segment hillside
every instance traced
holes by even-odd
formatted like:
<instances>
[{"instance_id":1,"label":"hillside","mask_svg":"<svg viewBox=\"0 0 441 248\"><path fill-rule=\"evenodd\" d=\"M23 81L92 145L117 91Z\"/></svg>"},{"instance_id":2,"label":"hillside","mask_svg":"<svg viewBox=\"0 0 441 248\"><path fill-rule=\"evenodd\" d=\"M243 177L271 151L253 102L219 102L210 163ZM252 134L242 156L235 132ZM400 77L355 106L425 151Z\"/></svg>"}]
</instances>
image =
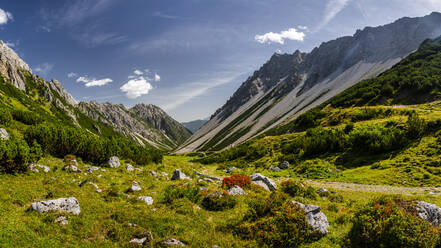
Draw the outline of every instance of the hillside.
<instances>
[{"instance_id":1,"label":"hillside","mask_svg":"<svg viewBox=\"0 0 441 248\"><path fill-rule=\"evenodd\" d=\"M323 103L327 100L364 79L375 77L391 67L412 52L416 50L425 39L435 37L440 34L439 24L441 20L441 13L433 13L427 16L418 18L402 18L393 23L377 27L368 27L362 30L358 30L353 36L342 37L322 44L308 53L297 51L292 54L274 54L269 61L245 81L223 107L215 112L209 122L181 146L180 152L218 150L241 143L278 125L289 118L294 118L308 110Z\"/></svg>"}]
</instances>

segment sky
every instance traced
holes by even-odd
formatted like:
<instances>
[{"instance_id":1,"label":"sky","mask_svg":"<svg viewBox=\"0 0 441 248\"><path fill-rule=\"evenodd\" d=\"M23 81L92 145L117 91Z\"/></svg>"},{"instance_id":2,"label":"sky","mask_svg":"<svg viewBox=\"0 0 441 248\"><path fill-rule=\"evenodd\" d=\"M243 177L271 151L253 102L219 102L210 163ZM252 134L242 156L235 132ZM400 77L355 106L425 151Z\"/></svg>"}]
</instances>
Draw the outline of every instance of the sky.
<instances>
[{"instance_id":1,"label":"sky","mask_svg":"<svg viewBox=\"0 0 441 248\"><path fill-rule=\"evenodd\" d=\"M141 103L158 105L174 118L181 122L207 118L226 102L246 78L259 68L275 53L292 53L298 49L306 53L323 42L342 36L352 35L359 29L386 24L405 16L423 16L435 11L441 12L441 0L222 0L21 0L1 0L0 5L0 38L18 53L30 66L35 73L48 80L56 77L77 101L91 101L121 103L128 107Z\"/></svg>"}]
</instances>

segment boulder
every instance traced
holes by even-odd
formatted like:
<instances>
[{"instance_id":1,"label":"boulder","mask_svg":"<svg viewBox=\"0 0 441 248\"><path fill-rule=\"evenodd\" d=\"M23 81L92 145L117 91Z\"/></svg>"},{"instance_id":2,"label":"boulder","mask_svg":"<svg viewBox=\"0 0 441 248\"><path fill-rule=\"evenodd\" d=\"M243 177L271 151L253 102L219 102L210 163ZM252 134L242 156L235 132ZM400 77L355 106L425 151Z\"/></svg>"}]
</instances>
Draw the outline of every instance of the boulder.
<instances>
[{"instance_id":1,"label":"boulder","mask_svg":"<svg viewBox=\"0 0 441 248\"><path fill-rule=\"evenodd\" d=\"M191 179L191 178L185 175L180 169L176 169L173 173L171 180L178 180Z\"/></svg>"},{"instance_id":2,"label":"boulder","mask_svg":"<svg viewBox=\"0 0 441 248\"><path fill-rule=\"evenodd\" d=\"M176 239L172 238L169 238L160 242L162 244L160 245L167 246L172 246L185 247L186 245L180 241Z\"/></svg>"},{"instance_id":3,"label":"boulder","mask_svg":"<svg viewBox=\"0 0 441 248\"><path fill-rule=\"evenodd\" d=\"M156 178L157 178L157 174L152 170L149 171L149 172L151 175L152 176Z\"/></svg>"},{"instance_id":4,"label":"boulder","mask_svg":"<svg viewBox=\"0 0 441 248\"><path fill-rule=\"evenodd\" d=\"M233 167L229 168L225 171L230 174L234 172L234 171L238 169L236 167Z\"/></svg>"},{"instance_id":5,"label":"boulder","mask_svg":"<svg viewBox=\"0 0 441 248\"><path fill-rule=\"evenodd\" d=\"M273 191L277 189L277 187L274 181L271 179L262 175L259 173L254 173L256 174L252 174L251 177L252 183L262 187L266 189L266 190Z\"/></svg>"},{"instance_id":6,"label":"boulder","mask_svg":"<svg viewBox=\"0 0 441 248\"><path fill-rule=\"evenodd\" d=\"M271 167L270 165L269 170L270 170L278 172L282 170L278 167L272 166Z\"/></svg>"},{"instance_id":7,"label":"boulder","mask_svg":"<svg viewBox=\"0 0 441 248\"><path fill-rule=\"evenodd\" d=\"M163 177L167 177L169 175L165 172L161 172L161 174Z\"/></svg>"},{"instance_id":8,"label":"boulder","mask_svg":"<svg viewBox=\"0 0 441 248\"><path fill-rule=\"evenodd\" d=\"M131 172L135 170L135 169L131 164L127 164L126 166L126 170L129 172Z\"/></svg>"},{"instance_id":9,"label":"boulder","mask_svg":"<svg viewBox=\"0 0 441 248\"><path fill-rule=\"evenodd\" d=\"M233 186L233 187L228 190L228 194L232 195L233 196L240 195L244 195L246 194L244 190L240 187L236 185Z\"/></svg>"},{"instance_id":10,"label":"boulder","mask_svg":"<svg viewBox=\"0 0 441 248\"><path fill-rule=\"evenodd\" d=\"M39 169L42 169L43 171L43 172L47 173L51 170L50 169L48 166L37 164L32 164L34 163L30 164L29 169L34 172L39 173Z\"/></svg>"},{"instance_id":11,"label":"boulder","mask_svg":"<svg viewBox=\"0 0 441 248\"><path fill-rule=\"evenodd\" d=\"M9 140L9 135L7 131L3 128L0 128L0 139L7 140Z\"/></svg>"},{"instance_id":12,"label":"boulder","mask_svg":"<svg viewBox=\"0 0 441 248\"><path fill-rule=\"evenodd\" d=\"M63 168L64 171L71 172L82 172L76 165L72 164L70 165L68 165Z\"/></svg>"},{"instance_id":13,"label":"boulder","mask_svg":"<svg viewBox=\"0 0 441 248\"><path fill-rule=\"evenodd\" d=\"M309 225L313 230L317 234L322 236L328 234L329 224L327 218L323 212L321 212L321 208L319 206L309 205L305 205L301 203L294 201L292 201L292 203L297 205L304 210L306 215L306 219Z\"/></svg>"},{"instance_id":14,"label":"boulder","mask_svg":"<svg viewBox=\"0 0 441 248\"><path fill-rule=\"evenodd\" d=\"M98 185L92 182L88 182L88 184L92 185L96 190L97 193L101 193L102 191L98 186Z\"/></svg>"},{"instance_id":15,"label":"boulder","mask_svg":"<svg viewBox=\"0 0 441 248\"><path fill-rule=\"evenodd\" d=\"M140 196L136 198L139 199L137 200L143 201L148 205L152 205L154 201L152 197L148 196Z\"/></svg>"},{"instance_id":16,"label":"boulder","mask_svg":"<svg viewBox=\"0 0 441 248\"><path fill-rule=\"evenodd\" d=\"M132 186L128 189L128 192L132 192L141 191L142 189L138 182L134 182Z\"/></svg>"},{"instance_id":17,"label":"boulder","mask_svg":"<svg viewBox=\"0 0 441 248\"><path fill-rule=\"evenodd\" d=\"M321 188L318 190L317 189L317 194L327 193L329 191L327 189Z\"/></svg>"},{"instance_id":18,"label":"boulder","mask_svg":"<svg viewBox=\"0 0 441 248\"><path fill-rule=\"evenodd\" d=\"M439 226L441 223L441 209L436 205L422 201L418 201L416 209L419 217L429 222L434 226Z\"/></svg>"},{"instance_id":19,"label":"boulder","mask_svg":"<svg viewBox=\"0 0 441 248\"><path fill-rule=\"evenodd\" d=\"M92 167L88 166L87 165L86 172L86 173L90 174L94 172L95 171L99 170L99 167L95 166L90 166Z\"/></svg>"},{"instance_id":20,"label":"boulder","mask_svg":"<svg viewBox=\"0 0 441 248\"><path fill-rule=\"evenodd\" d=\"M60 198L55 200L51 200L36 202L32 203L32 208L36 211L40 213L42 213L56 211L71 213L77 215L81 213L80 206L78 200L74 197L70 197L68 198Z\"/></svg>"},{"instance_id":21,"label":"boulder","mask_svg":"<svg viewBox=\"0 0 441 248\"><path fill-rule=\"evenodd\" d=\"M112 168L116 168L120 167L120 162L118 157L114 156L110 158L108 162L108 165Z\"/></svg>"},{"instance_id":22,"label":"boulder","mask_svg":"<svg viewBox=\"0 0 441 248\"><path fill-rule=\"evenodd\" d=\"M284 169L288 169L290 165L288 161L283 161L285 162L280 163L278 167L283 170Z\"/></svg>"},{"instance_id":23,"label":"boulder","mask_svg":"<svg viewBox=\"0 0 441 248\"><path fill-rule=\"evenodd\" d=\"M142 246L146 246L149 242L153 241L153 236L151 232L146 232L136 236L130 240L130 243L135 244Z\"/></svg>"}]
</instances>

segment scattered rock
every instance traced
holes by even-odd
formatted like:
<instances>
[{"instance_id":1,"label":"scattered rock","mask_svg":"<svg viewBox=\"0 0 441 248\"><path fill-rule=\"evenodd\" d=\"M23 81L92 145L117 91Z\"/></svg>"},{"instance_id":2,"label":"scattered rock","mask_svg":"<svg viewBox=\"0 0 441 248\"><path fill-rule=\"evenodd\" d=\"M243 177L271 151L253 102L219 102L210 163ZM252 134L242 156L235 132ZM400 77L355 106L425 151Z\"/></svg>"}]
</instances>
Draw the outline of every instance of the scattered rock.
<instances>
[{"instance_id":1,"label":"scattered rock","mask_svg":"<svg viewBox=\"0 0 441 248\"><path fill-rule=\"evenodd\" d=\"M233 167L229 168L225 171L230 174L234 172L234 171L238 169L236 167Z\"/></svg>"},{"instance_id":2,"label":"scattered rock","mask_svg":"<svg viewBox=\"0 0 441 248\"><path fill-rule=\"evenodd\" d=\"M67 217L63 216L61 216L57 218L54 222L56 223L60 223L61 225L65 225L69 224L68 219L67 221Z\"/></svg>"},{"instance_id":3,"label":"scattered rock","mask_svg":"<svg viewBox=\"0 0 441 248\"><path fill-rule=\"evenodd\" d=\"M200 190L203 191L208 191L208 188L204 187L201 187Z\"/></svg>"},{"instance_id":4,"label":"scattered rock","mask_svg":"<svg viewBox=\"0 0 441 248\"><path fill-rule=\"evenodd\" d=\"M154 201L152 197L148 196L139 196L137 199L141 201L143 201L148 205L152 205Z\"/></svg>"},{"instance_id":5,"label":"scattered rock","mask_svg":"<svg viewBox=\"0 0 441 248\"><path fill-rule=\"evenodd\" d=\"M205 177L215 181L222 181L222 179L218 177L212 176L207 176Z\"/></svg>"},{"instance_id":6,"label":"scattered rock","mask_svg":"<svg viewBox=\"0 0 441 248\"><path fill-rule=\"evenodd\" d=\"M145 232L145 233L138 235L130 240L130 243L134 244L138 244L139 245L144 246L148 243L152 241L153 241L153 236L151 232Z\"/></svg>"},{"instance_id":7,"label":"scattered rock","mask_svg":"<svg viewBox=\"0 0 441 248\"><path fill-rule=\"evenodd\" d=\"M439 226L441 223L441 209L436 205L422 201L418 201L416 209L419 217L429 222L434 226Z\"/></svg>"},{"instance_id":8,"label":"scattered rock","mask_svg":"<svg viewBox=\"0 0 441 248\"><path fill-rule=\"evenodd\" d=\"M157 174L152 170L149 171L149 172L153 177L157 178Z\"/></svg>"},{"instance_id":9,"label":"scattered rock","mask_svg":"<svg viewBox=\"0 0 441 248\"><path fill-rule=\"evenodd\" d=\"M283 170L284 169L288 169L290 165L291 164L287 161L283 161L285 162L280 163L278 167Z\"/></svg>"},{"instance_id":10,"label":"scattered rock","mask_svg":"<svg viewBox=\"0 0 441 248\"><path fill-rule=\"evenodd\" d=\"M185 247L186 245L180 241L176 239L172 238L168 238L168 239L161 241L161 245L170 246L174 246Z\"/></svg>"},{"instance_id":11,"label":"scattered rock","mask_svg":"<svg viewBox=\"0 0 441 248\"><path fill-rule=\"evenodd\" d=\"M37 164L32 164L34 163L30 164L29 169L34 172L39 173L39 172L38 168L42 169L45 173L47 173L51 170L50 169L48 166Z\"/></svg>"},{"instance_id":12,"label":"scattered rock","mask_svg":"<svg viewBox=\"0 0 441 248\"><path fill-rule=\"evenodd\" d=\"M135 169L131 164L127 164L126 166L126 170L129 172L131 172L135 170Z\"/></svg>"},{"instance_id":13,"label":"scattered rock","mask_svg":"<svg viewBox=\"0 0 441 248\"><path fill-rule=\"evenodd\" d=\"M253 183L266 189L266 190L273 191L277 189L277 187L274 181L271 179L262 175L259 173L254 173L256 174L252 174L251 177L252 183Z\"/></svg>"},{"instance_id":14,"label":"scattered rock","mask_svg":"<svg viewBox=\"0 0 441 248\"><path fill-rule=\"evenodd\" d=\"M228 190L228 193L233 196L240 195L244 195L246 194L244 190L240 187L236 185L233 186L233 187Z\"/></svg>"},{"instance_id":15,"label":"scattered rock","mask_svg":"<svg viewBox=\"0 0 441 248\"><path fill-rule=\"evenodd\" d=\"M128 192L132 192L141 191L142 189L138 182L134 182L132 186L128 189Z\"/></svg>"},{"instance_id":16,"label":"scattered rock","mask_svg":"<svg viewBox=\"0 0 441 248\"><path fill-rule=\"evenodd\" d=\"M212 179L208 178L202 178L204 179L200 179L200 181L204 181L210 183L214 183L214 181Z\"/></svg>"},{"instance_id":17,"label":"scattered rock","mask_svg":"<svg viewBox=\"0 0 441 248\"><path fill-rule=\"evenodd\" d=\"M191 178L185 175L180 169L176 169L174 172L172 177L171 180L178 180L191 179Z\"/></svg>"},{"instance_id":18,"label":"scattered rock","mask_svg":"<svg viewBox=\"0 0 441 248\"><path fill-rule=\"evenodd\" d=\"M0 128L0 139L7 140L9 140L9 135L7 131L3 128Z\"/></svg>"},{"instance_id":19,"label":"scattered rock","mask_svg":"<svg viewBox=\"0 0 441 248\"><path fill-rule=\"evenodd\" d=\"M169 175L165 172L163 172L160 174L164 177L167 177Z\"/></svg>"},{"instance_id":20,"label":"scattered rock","mask_svg":"<svg viewBox=\"0 0 441 248\"><path fill-rule=\"evenodd\" d=\"M317 190L317 194L320 194L328 192L328 190L323 188L319 188L321 189Z\"/></svg>"},{"instance_id":21,"label":"scattered rock","mask_svg":"<svg viewBox=\"0 0 441 248\"><path fill-rule=\"evenodd\" d=\"M271 166L270 165L269 170L277 171L276 172L282 171L281 170L279 167Z\"/></svg>"},{"instance_id":22,"label":"scattered rock","mask_svg":"<svg viewBox=\"0 0 441 248\"><path fill-rule=\"evenodd\" d=\"M114 156L110 158L108 162L108 165L112 168L116 168L120 167L120 162L118 157Z\"/></svg>"},{"instance_id":23,"label":"scattered rock","mask_svg":"<svg viewBox=\"0 0 441 248\"><path fill-rule=\"evenodd\" d=\"M143 170L139 168L137 168L135 167L134 169L140 172L143 172Z\"/></svg>"},{"instance_id":24,"label":"scattered rock","mask_svg":"<svg viewBox=\"0 0 441 248\"><path fill-rule=\"evenodd\" d=\"M98 186L98 185L92 182L88 182L88 184L93 185L91 186L95 187L97 193L101 193L102 191Z\"/></svg>"},{"instance_id":25,"label":"scattered rock","mask_svg":"<svg viewBox=\"0 0 441 248\"><path fill-rule=\"evenodd\" d=\"M321 208L319 206L309 205L305 205L301 203L294 201L292 201L292 203L297 205L304 210L306 215L306 219L308 223L316 233L320 235L324 235L328 234L329 224L327 218L323 212L321 212Z\"/></svg>"},{"instance_id":26,"label":"scattered rock","mask_svg":"<svg viewBox=\"0 0 441 248\"><path fill-rule=\"evenodd\" d=\"M54 211L66 212L71 213L77 215L81 213L80 206L78 200L74 197L71 197L67 198L61 198L54 200L43 201L37 202L32 203L32 208L36 211L40 213L42 213Z\"/></svg>"},{"instance_id":27,"label":"scattered rock","mask_svg":"<svg viewBox=\"0 0 441 248\"><path fill-rule=\"evenodd\" d=\"M64 171L77 173L78 172L82 172L76 165L72 164L70 165L68 165L63 168ZM74 161L76 160L71 160Z\"/></svg>"},{"instance_id":28,"label":"scattered rock","mask_svg":"<svg viewBox=\"0 0 441 248\"><path fill-rule=\"evenodd\" d=\"M196 171L195 170L194 175L199 176L205 176L203 174Z\"/></svg>"},{"instance_id":29,"label":"scattered rock","mask_svg":"<svg viewBox=\"0 0 441 248\"><path fill-rule=\"evenodd\" d=\"M86 169L86 173L90 174L94 172L95 171L99 170L99 167L95 166L90 166L92 167L88 166Z\"/></svg>"}]
</instances>

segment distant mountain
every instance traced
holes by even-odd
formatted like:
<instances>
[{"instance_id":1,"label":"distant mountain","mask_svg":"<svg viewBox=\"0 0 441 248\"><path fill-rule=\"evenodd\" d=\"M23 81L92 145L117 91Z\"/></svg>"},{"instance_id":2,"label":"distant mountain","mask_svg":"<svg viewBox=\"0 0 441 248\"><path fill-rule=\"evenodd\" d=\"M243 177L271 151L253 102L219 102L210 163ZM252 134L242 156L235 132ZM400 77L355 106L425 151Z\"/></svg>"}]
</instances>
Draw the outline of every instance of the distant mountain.
<instances>
[{"instance_id":1,"label":"distant mountain","mask_svg":"<svg viewBox=\"0 0 441 248\"><path fill-rule=\"evenodd\" d=\"M402 18L391 24L377 27L367 27L363 30L359 30L352 36L342 37L322 44L308 53L297 51L292 54L274 54L269 61L245 81L227 102L211 116L210 121L206 124L181 146L178 152L185 152L211 150L219 150L243 142L276 126L286 120L295 118L306 111L322 103L348 88L365 79L374 77L390 68L419 47L425 39L437 37L441 32L441 13L433 13L427 16L415 18Z\"/></svg>"},{"instance_id":2,"label":"distant mountain","mask_svg":"<svg viewBox=\"0 0 441 248\"><path fill-rule=\"evenodd\" d=\"M208 120L196 120L188 122L181 123L181 124L193 133L194 133L201 128L204 124L208 122Z\"/></svg>"},{"instance_id":3,"label":"distant mountain","mask_svg":"<svg viewBox=\"0 0 441 248\"><path fill-rule=\"evenodd\" d=\"M46 81L33 73L29 66L11 49L0 40L0 107L13 111L17 109L33 112L40 117L51 122L81 128L98 135L109 137L121 135L132 138L140 144L164 150L173 150L188 138L191 134L186 128L166 114L162 109L152 105L138 105L129 110L120 104L104 103L100 104L94 101L88 103L82 102L78 103L63 87L61 83L56 80Z\"/></svg>"}]
</instances>

